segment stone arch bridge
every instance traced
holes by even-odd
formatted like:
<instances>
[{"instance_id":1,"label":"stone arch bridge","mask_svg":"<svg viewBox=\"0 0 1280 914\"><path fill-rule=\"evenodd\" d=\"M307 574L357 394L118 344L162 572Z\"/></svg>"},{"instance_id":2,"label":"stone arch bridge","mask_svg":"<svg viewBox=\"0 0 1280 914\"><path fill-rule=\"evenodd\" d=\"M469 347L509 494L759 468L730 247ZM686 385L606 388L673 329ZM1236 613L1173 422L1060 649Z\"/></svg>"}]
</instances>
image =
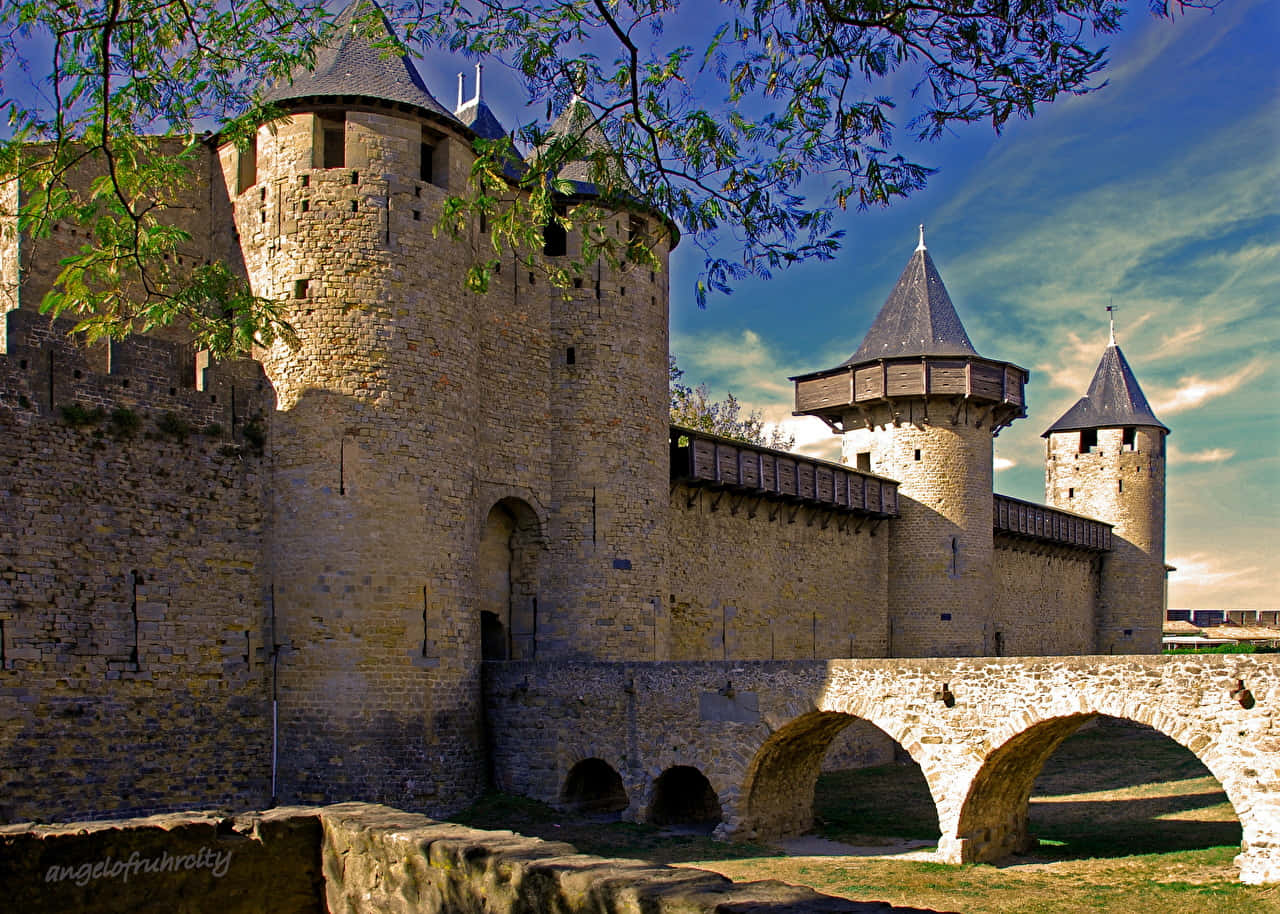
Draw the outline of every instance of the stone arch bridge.
<instances>
[{"instance_id":1,"label":"stone arch bridge","mask_svg":"<svg viewBox=\"0 0 1280 914\"><path fill-rule=\"evenodd\" d=\"M1027 802L1043 762L1081 723L1102 714L1150 725L1192 751L1220 781L1242 824L1241 880L1250 883L1280 882L1280 656L1203 655L649 663L487 663L485 669L487 724L495 783L501 789L558 804L577 764L600 759L621 776L627 817L644 820L654 812L655 786L665 771L698 769L718 798L721 836L767 839L802 833L812 825L813 789L827 745L853 719L865 719L893 737L920 765L939 812L941 859L957 863L995 860L1028 847Z\"/></svg>"}]
</instances>

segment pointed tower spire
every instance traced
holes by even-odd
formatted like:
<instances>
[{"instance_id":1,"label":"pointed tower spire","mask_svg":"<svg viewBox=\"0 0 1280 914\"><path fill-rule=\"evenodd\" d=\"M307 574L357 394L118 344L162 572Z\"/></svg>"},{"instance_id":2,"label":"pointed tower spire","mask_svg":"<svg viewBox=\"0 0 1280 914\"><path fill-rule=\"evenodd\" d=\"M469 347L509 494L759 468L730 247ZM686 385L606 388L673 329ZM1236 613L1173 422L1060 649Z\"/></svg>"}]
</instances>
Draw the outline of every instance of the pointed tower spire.
<instances>
[{"instance_id":1,"label":"pointed tower spire","mask_svg":"<svg viewBox=\"0 0 1280 914\"><path fill-rule=\"evenodd\" d=\"M1113 303L1107 306L1106 310L1109 316L1110 333L1109 340L1109 346L1114 347L1117 345L1115 335L1115 321L1114 316L1116 308Z\"/></svg>"},{"instance_id":2,"label":"pointed tower spire","mask_svg":"<svg viewBox=\"0 0 1280 914\"><path fill-rule=\"evenodd\" d=\"M1170 430L1156 417L1122 351L1115 341L1113 330L1111 339L1099 363L1085 396L1080 399L1044 433L1042 438L1061 431L1129 426L1146 426L1160 428L1167 434Z\"/></svg>"},{"instance_id":3,"label":"pointed tower spire","mask_svg":"<svg viewBox=\"0 0 1280 914\"><path fill-rule=\"evenodd\" d=\"M462 108L464 103L465 79L465 75L462 71L457 74L458 80L457 102L455 110L458 110Z\"/></svg>"},{"instance_id":4,"label":"pointed tower spire","mask_svg":"<svg viewBox=\"0 0 1280 914\"><path fill-rule=\"evenodd\" d=\"M843 364L851 365L872 359L905 356L952 356L977 355L957 314L943 282L924 243L922 226L920 226L920 241L858 350Z\"/></svg>"},{"instance_id":5,"label":"pointed tower spire","mask_svg":"<svg viewBox=\"0 0 1280 914\"><path fill-rule=\"evenodd\" d=\"M483 91L482 80L483 64L477 63L475 69L475 92L471 99L464 101L463 94L463 76L459 73L459 102L455 113L456 117L469 127L479 136L488 140L503 139L508 133L483 99Z\"/></svg>"},{"instance_id":6,"label":"pointed tower spire","mask_svg":"<svg viewBox=\"0 0 1280 914\"><path fill-rule=\"evenodd\" d=\"M388 57L380 48L393 40L393 30L379 6L372 0L353 0L334 21L332 30L322 46L316 50L314 69L294 71L287 80L280 80L263 95L266 102L298 104L307 100L337 97L355 98L406 105L452 122L454 118L429 91L408 55Z\"/></svg>"}]
</instances>

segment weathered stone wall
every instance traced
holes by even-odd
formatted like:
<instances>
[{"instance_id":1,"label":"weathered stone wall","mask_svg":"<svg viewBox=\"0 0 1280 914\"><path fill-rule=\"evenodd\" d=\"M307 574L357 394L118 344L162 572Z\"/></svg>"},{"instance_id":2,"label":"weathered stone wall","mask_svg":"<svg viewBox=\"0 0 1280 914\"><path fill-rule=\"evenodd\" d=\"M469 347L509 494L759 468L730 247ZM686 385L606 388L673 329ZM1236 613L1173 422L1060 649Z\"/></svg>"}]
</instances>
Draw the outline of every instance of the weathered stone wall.
<instances>
[{"instance_id":1,"label":"weathered stone wall","mask_svg":"<svg viewBox=\"0 0 1280 914\"><path fill-rule=\"evenodd\" d=\"M775 881L736 883L708 871L580 855L570 845L468 828L381 806L351 803L321 808L291 807L227 817L199 813L139 820L84 822L59 828L20 826L0 829L0 890L7 903L27 914L56 914L77 909L101 914L181 911L187 914L305 914L551 914L698 914L732 910L767 910L773 914L894 914L925 914L917 909L841 899Z\"/></svg>"},{"instance_id":2,"label":"weathered stone wall","mask_svg":"<svg viewBox=\"0 0 1280 914\"><path fill-rule=\"evenodd\" d=\"M1132 446L1124 445L1124 428L1097 428L1097 445L1081 453L1081 431L1059 432L1049 435L1046 464L1046 502L1053 506L1105 520L1114 525L1111 549L1104 558L1094 649L1099 653L1158 653L1164 620L1165 548L1165 432L1156 427L1136 427Z\"/></svg>"},{"instance_id":3,"label":"weathered stone wall","mask_svg":"<svg viewBox=\"0 0 1280 914\"><path fill-rule=\"evenodd\" d=\"M254 806L270 796L269 626L266 577L260 568L266 520L266 473L263 455L246 429L272 405L257 363L226 363L202 372L202 391L185 382L196 374L189 349L137 338L86 353L67 335L71 321L54 323L27 310L5 314L7 350L0 358L0 497L4 515L0 543L0 821L169 810L200 805ZM90 366L109 362L110 374Z\"/></svg>"},{"instance_id":4,"label":"weathered stone wall","mask_svg":"<svg viewBox=\"0 0 1280 914\"><path fill-rule=\"evenodd\" d=\"M710 491L681 485L671 487L671 532L667 554L671 610L669 655L672 660L751 660L883 656L888 652L887 628L888 521L858 517L816 507L769 501L729 492Z\"/></svg>"},{"instance_id":5,"label":"weathered stone wall","mask_svg":"<svg viewBox=\"0 0 1280 914\"><path fill-rule=\"evenodd\" d=\"M1080 655L1092 652L1102 559L1095 553L996 535L993 569L992 653L998 656Z\"/></svg>"},{"instance_id":6,"label":"weathered stone wall","mask_svg":"<svg viewBox=\"0 0 1280 914\"><path fill-rule=\"evenodd\" d=\"M1280 882L1280 741L1274 726L1280 695L1280 659L1262 654L1218 657L1084 657L679 663L487 664L485 697L498 787L556 803L571 769L582 759L599 758L618 771L629 796L628 817L646 819L658 777L671 766L693 766L706 776L724 811L719 833L758 838L800 833L812 824L813 785L832 739L854 718L868 721L892 737L919 763L938 808L944 858L956 862L996 859L1027 847L1026 816L1031 787L1045 760L1068 734L1098 713L1150 725L1194 752L1221 783L1240 818L1244 838L1238 862L1244 882Z\"/></svg>"}]
</instances>

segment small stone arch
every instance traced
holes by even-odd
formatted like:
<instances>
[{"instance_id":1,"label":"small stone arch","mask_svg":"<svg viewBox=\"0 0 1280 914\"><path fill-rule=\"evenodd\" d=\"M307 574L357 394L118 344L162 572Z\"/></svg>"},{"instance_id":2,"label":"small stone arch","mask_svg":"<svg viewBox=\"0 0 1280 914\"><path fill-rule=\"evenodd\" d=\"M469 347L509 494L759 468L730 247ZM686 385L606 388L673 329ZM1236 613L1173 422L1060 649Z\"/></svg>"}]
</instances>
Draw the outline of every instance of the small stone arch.
<instances>
[{"instance_id":1,"label":"small stone arch","mask_svg":"<svg viewBox=\"0 0 1280 914\"><path fill-rule=\"evenodd\" d=\"M744 814L737 835L748 839L767 840L803 834L813 827L815 787L827 751L836 736L857 720L865 721L886 734L902 747L900 739L874 721L843 711L826 710L805 712L777 730L759 747L747 770L741 795L745 797ZM926 771L925 778L932 797L937 798L936 790Z\"/></svg>"},{"instance_id":2,"label":"small stone arch","mask_svg":"<svg viewBox=\"0 0 1280 914\"><path fill-rule=\"evenodd\" d=\"M475 574L482 660L532 659L536 653L537 606L545 539L540 516L529 503L517 497L505 496L490 507L481 526L476 555Z\"/></svg>"},{"instance_id":3,"label":"small stone arch","mask_svg":"<svg viewBox=\"0 0 1280 914\"><path fill-rule=\"evenodd\" d=\"M1221 785L1239 820L1248 846L1252 826L1250 805L1240 803L1238 787L1218 763L1210 742L1202 733L1198 738L1185 722L1167 717L1156 708L1109 707L1107 701L1085 701L1087 710L1039 718L1027 713L1004 725L1003 730L1017 730L1002 741L992 738L994 747L971 778L955 824L954 862L990 862L1031 849L1032 841L1027 822L1030 797L1034 783L1048 759L1063 742L1086 722L1103 715L1148 726L1187 749L1200 760Z\"/></svg>"},{"instance_id":4,"label":"small stone arch","mask_svg":"<svg viewBox=\"0 0 1280 914\"><path fill-rule=\"evenodd\" d=\"M615 768L599 757L590 757L577 762L570 770L560 794L560 806L576 812L590 814L602 814L622 812L631 804L621 777Z\"/></svg>"},{"instance_id":5,"label":"small stone arch","mask_svg":"<svg viewBox=\"0 0 1280 914\"><path fill-rule=\"evenodd\" d=\"M714 826L722 821L723 813L719 798L707 777L696 767L685 765L675 765L664 770L654 783L645 820L656 825L679 825Z\"/></svg>"}]
</instances>

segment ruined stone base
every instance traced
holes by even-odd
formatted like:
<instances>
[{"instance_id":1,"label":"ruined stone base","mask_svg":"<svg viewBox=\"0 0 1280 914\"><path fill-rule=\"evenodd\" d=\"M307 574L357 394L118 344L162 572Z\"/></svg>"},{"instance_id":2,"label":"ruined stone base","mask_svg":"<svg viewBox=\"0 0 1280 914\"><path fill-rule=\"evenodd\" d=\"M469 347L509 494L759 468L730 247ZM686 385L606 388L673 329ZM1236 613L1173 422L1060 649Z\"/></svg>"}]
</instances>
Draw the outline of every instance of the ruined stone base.
<instances>
[{"instance_id":1,"label":"ruined stone base","mask_svg":"<svg viewBox=\"0 0 1280 914\"><path fill-rule=\"evenodd\" d=\"M713 872L580 855L570 846L502 832L481 831L378 805L349 803L317 808L293 807L233 816L193 813L53 826L16 825L0 828L0 895L7 909L36 914L73 911L199 914L324 914L471 914L703 914L836 914L840 912L924 914L922 909L893 907L883 902L856 902L773 881L737 884Z\"/></svg>"}]
</instances>

